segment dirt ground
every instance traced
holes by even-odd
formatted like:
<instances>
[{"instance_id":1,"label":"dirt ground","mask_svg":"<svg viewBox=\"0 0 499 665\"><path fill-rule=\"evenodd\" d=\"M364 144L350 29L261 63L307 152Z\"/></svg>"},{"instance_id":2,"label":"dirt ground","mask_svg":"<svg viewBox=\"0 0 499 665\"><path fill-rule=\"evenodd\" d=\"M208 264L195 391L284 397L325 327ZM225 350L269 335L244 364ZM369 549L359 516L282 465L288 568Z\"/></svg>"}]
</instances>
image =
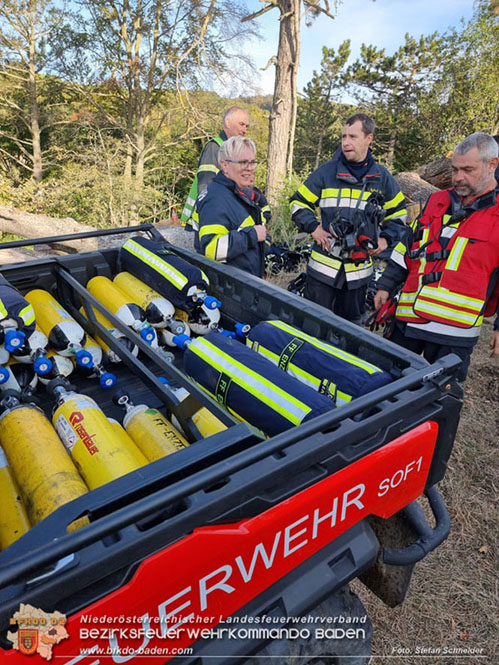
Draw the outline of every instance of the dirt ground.
<instances>
[{"instance_id":1,"label":"dirt ground","mask_svg":"<svg viewBox=\"0 0 499 665\"><path fill-rule=\"evenodd\" d=\"M499 359L491 359L488 346L492 333L492 320L486 320L477 346L473 354L465 390L464 402L459 428L445 479L439 486L451 517L451 534L443 544L416 566L406 601L396 609L388 608L357 580L351 587L361 598L372 621L374 635L371 665L427 665L437 663L441 665L499 665L499 527L498 516L499 464L497 458L497 445L499 441ZM270 280L284 288L296 274L281 273Z\"/></svg>"},{"instance_id":2,"label":"dirt ground","mask_svg":"<svg viewBox=\"0 0 499 665\"><path fill-rule=\"evenodd\" d=\"M481 337L473 355L465 390L464 404L457 436L445 479L439 486L451 516L452 524L451 534L447 541L417 565L406 601L398 608L390 609L359 584L355 588L363 600L374 627L373 656L371 663L378 665L396 662L405 665L436 663L442 665L499 664L498 510L499 470L497 459L497 444L499 440L499 359L490 359L488 346L492 332L491 320L484 324Z\"/></svg>"}]
</instances>

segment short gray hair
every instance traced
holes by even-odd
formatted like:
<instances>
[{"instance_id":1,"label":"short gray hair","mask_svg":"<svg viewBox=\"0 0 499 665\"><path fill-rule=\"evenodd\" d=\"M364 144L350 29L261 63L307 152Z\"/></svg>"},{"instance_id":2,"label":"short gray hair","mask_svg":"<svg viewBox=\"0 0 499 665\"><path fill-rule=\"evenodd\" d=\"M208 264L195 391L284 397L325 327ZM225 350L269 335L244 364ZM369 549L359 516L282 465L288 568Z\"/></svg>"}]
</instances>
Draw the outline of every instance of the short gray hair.
<instances>
[{"instance_id":1,"label":"short gray hair","mask_svg":"<svg viewBox=\"0 0 499 665\"><path fill-rule=\"evenodd\" d=\"M234 114L238 112L243 112L247 114L249 114L247 110L239 106L231 106L225 113L223 119L223 123L224 127L225 127L227 120Z\"/></svg>"},{"instance_id":2,"label":"short gray hair","mask_svg":"<svg viewBox=\"0 0 499 665\"><path fill-rule=\"evenodd\" d=\"M253 140L242 136L234 136L225 141L220 147L219 160L222 161L237 159L241 153L245 148L249 148L256 156L256 147Z\"/></svg>"},{"instance_id":3,"label":"short gray hair","mask_svg":"<svg viewBox=\"0 0 499 665\"><path fill-rule=\"evenodd\" d=\"M479 159L486 162L497 157L499 149L498 145L493 137L483 132L477 132L472 134L459 143L455 149L453 154L462 155L467 153L471 150L476 147L479 155Z\"/></svg>"}]
</instances>

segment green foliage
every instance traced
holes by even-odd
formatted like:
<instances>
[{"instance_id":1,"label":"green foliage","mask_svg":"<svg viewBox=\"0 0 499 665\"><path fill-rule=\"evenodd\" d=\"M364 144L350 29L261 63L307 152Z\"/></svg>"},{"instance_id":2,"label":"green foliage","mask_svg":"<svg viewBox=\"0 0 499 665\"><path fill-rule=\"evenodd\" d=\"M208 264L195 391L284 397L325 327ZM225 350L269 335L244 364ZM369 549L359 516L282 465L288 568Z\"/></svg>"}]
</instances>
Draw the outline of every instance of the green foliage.
<instances>
[{"instance_id":1,"label":"green foliage","mask_svg":"<svg viewBox=\"0 0 499 665\"><path fill-rule=\"evenodd\" d=\"M295 237L297 233L297 228L291 219L289 203L290 198L303 182L304 178L296 173L293 173L287 177L283 185L278 194L277 200L277 204L272 207L272 219L269 226L269 230L275 243L280 244L285 243L292 248L296 245Z\"/></svg>"},{"instance_id":2,"label":"green foliage","mask_svg":"<svg viewBox=\"0 0 499 665\"><path fill-rule=\"evenodd\" d=\"M294 158L296 169L309 171L318 167L321 162L329 158L335 151L341 139L342 117L341 113L343 106L333 102L340 96L347 80L345 66L350 53L350 40L346 40L339 46L337 54L333 48L323 47L320 73L314 70L312 79L305 88L303 98L299 100L297 118Z\"/></svg>"},{"instance_id":3,"label":"green foliage","mask_svg":"<svg viewBox=\"0 0 499 665\"><path fill-rule=\"evenodd\" d=\"M424 149L431 146L422 140L425 134L425 120L420 114L420 100L425 95L431 94L432 87L441 73L445 54L442 38L437 33L427 36L421 36L418 40L406 33L404 44L391 55L373 45L362 45L360 58L349 67L350 85L353 93L376 119L378 128L375 135L374 151L378 159L395 171L411 170L429 155Z\"/></svg>"}]
</instances>

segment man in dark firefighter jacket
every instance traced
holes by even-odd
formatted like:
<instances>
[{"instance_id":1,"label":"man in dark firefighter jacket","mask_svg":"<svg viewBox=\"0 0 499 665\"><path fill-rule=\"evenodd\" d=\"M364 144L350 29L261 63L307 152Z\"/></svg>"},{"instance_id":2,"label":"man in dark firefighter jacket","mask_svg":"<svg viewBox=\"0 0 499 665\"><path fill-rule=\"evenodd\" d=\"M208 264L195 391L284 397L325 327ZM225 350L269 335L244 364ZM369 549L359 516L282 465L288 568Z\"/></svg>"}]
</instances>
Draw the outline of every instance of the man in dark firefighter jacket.
<instances>
[{"instance_id":1,"label":"man in dark firefighter jacket","mask_svg":"<svg viewBox=\"0 0 499 665\"><path fill-rule=\"evenodd\" d=\"M370 150L375 124L369 116L359 113L350 117L343 128L341 149L332 159L315 170L290 199L291 217L299 229L311 234L315 242L308 264L305 297L332 310L335 314L359 324L365 311L366 288L373 270L371 257L396 244L405 233L406 208L404 198L396 182L386 169L375 162ZM320 207L321 223L316 220L315 207Z\"/></svg>"},{"instance_id":2,"label":"man in dark firefighter jacket","mask_svg":"<svg viewBox=\"0 0 499 665\"><path fill-rule=\"evenodd\" d=\"M421 353L431 362L453 351L464 360L458 378L464 382L469 365L471 353L478 339L483 317L499 313L499 192L494 173L498 163L498 146L492 137L483 133L476 133L469 136L456 147L452 160L453 188L433 193L421 215L413 224L407 243L400 243L394 248L388 265L378 283L378 290L374 300L375 308L379 309L398 288L403 283L396 311L396 324L391 340L417 353ZM495 321L490 347L492 351L491 356L499 356L499 315Z\"/></svg>"},{"instance_id":3,"label":"man in dark firefighter jacket","mask_svg":"<svg viewBox=\"0 0 499 665\"><path fill-rule=\"evenodd\" d=\"M246 110L237 106L233 106L226 111L223 120L223 129L218 136L211 138L203 149L199 161L196 175L192 184L183 210L181 216L182 225L189 231L193 230L192 214L195 202L198 195L205 191L220 170L219 155L219 151L221 146L224 141L233 136L245 136L249 126L249 116Z\"/></svg>"},{"instance_id":4,"label":"man in dark firefighter jacket","mask_svg":"<svg viewBox=\"0 0 499 665\"><path fill-rule=\"evenodd\" d=\"M239 136L231 138L222 144L219 155L221 170L206 190L198 198L193 215L193 222L198 228L195 239L196 250L209 258L235 266L259 277L263 276L265 260L265 241L267 237L266 222L270 220L270 209L262 192L254 186L256 162L255 158L256 150L254 142L250 139Z\"/></svg>"}]
</instances>

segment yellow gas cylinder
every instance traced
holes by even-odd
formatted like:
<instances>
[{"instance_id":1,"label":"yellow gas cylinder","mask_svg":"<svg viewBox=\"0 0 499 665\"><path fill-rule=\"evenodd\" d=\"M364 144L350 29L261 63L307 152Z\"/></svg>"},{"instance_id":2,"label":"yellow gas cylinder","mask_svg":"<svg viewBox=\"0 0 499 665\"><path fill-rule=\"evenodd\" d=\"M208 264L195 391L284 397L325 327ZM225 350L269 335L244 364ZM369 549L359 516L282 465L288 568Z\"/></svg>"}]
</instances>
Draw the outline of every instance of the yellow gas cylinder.
<instances>
[{"instance_id":1,"label":"yellow gas cylinder","mask_svg":"<svg viewBox=\"0 0 499 665\"><path fill-rule=\"evenodd\" d=\"M145 311L148 322L154 327L162 328L174 317L175 309L171 302L149 286L128 272L121 272L114 277L113 281L116 285Z\"/></svg>"},{"instance_id":2,"label":"yellow gas cylinder","mask_svg":"<svg viewBox=\"0 0 499 665\"><path fill-rule=\"evenodd\" d=\"M143 404L135 405L131 402L128 393L120 390L112 399L126 411L123 422L123 427L150 462L183 449L189 445L186 440L161 412L154 408L149 407Z\"/></svg>"},{"instance_id":3,"label":"yellow gas cylinder","mask_svg":"<svg viewBox=\"0 0 499 665\"><path fill-rule=\"evenodd\" d=\"M41 289L35 289L26 294L25 298L30 302L35 312L37 324L48 339L50 346L58 353L64 356L74 356L80 365L87 366L92 364L92 357L90 353L82 348L85 342L85 331L51 294Z\"/></svg>"},{"instance_id":4,"label":"yellow gas cylinder","mask_svg":"<svg viewBox=\"0 0 499 665\"><path fill-rule=\"evenodd\" d=\"M87 396L68 390L68 382L56 380L49 387L56 397L56 407L53 414L52 420L56 430L89 488L94 489L128 473L148 463L147 459L135 445L131 446L128 439L120 436L94 400Z\"/></svg>"},{"instance_id":5,"label":"yellow gas cylinder","mask_svg":"<svg viewBox=\"0 0 499 665\"><path fill-rule=\"evenodd\" d=\"M88 490L52 426L42 411L34 405L21 403L16 397L10 395L1 401L6 410L0 416L0 443L4 450L13 473L20 487L22 497L32 524L36 524L62 505L85 494Z\"/></svg>"},{"instance_id":6,"label":"yellow gas cylinder","mask_svg":"<svg viewBox=\"0 0 499 665\"><path fill-rule=\"evenodd\" d=\"M121 321L139 334L147 343L152 344L157 343L157 337L155 331L146 321L146 316L144 311L133 298L131 298L109 279L103 276L96 276L87 283L87 288L89 292Z\"/></svg>"},{"instance_id":7,"label":"yellow gas cylinder","mask_svg":"<svg viewBox=\"0 0 499 665\"><path fill-rule=\"evenodd\" d=\"M120 331L112 326L111 322L102 314L97 309L92 308L93 313L98 323L111 333L112 336L120 340L120 343L124 345L129 353L136 357L138 354L138 347ZM122 362L122 360L118 354L114 352L100 336L95 335L95 339L101 348L105 351L110 362L117 364ZM83 307L79 310L83 317L88 318L85 310Z\"/></svg>"},{"instance_id":8,"label":"yellow gas cylinder","mask_svg":"<svg viewBox=\"0 0 499 665\"><path fill-rule=\"evenodd\" d=\"M192 420L203 437L205 438L227 429L227 426L221 421L204 406L192 415ZM190 393L184 387L172 387L169 382L160 377L160 380L167 385L180 402L188 397ZM176 427L181 428L180 424L175 416L173 414L172 422Z\"/></svg>"},{"instance_id":9,"label":"yellow gas cylinder","mask_svg":"<svg viewBox=\"0 0 499 665\"><path fill-rule=\"evenodd\" d=\"M0 446L0 550L4 550L12 543L26 533L31 527L20 493L19 488L10 468L8 461L2 448Z\"/></svg>"}]
</instances>

